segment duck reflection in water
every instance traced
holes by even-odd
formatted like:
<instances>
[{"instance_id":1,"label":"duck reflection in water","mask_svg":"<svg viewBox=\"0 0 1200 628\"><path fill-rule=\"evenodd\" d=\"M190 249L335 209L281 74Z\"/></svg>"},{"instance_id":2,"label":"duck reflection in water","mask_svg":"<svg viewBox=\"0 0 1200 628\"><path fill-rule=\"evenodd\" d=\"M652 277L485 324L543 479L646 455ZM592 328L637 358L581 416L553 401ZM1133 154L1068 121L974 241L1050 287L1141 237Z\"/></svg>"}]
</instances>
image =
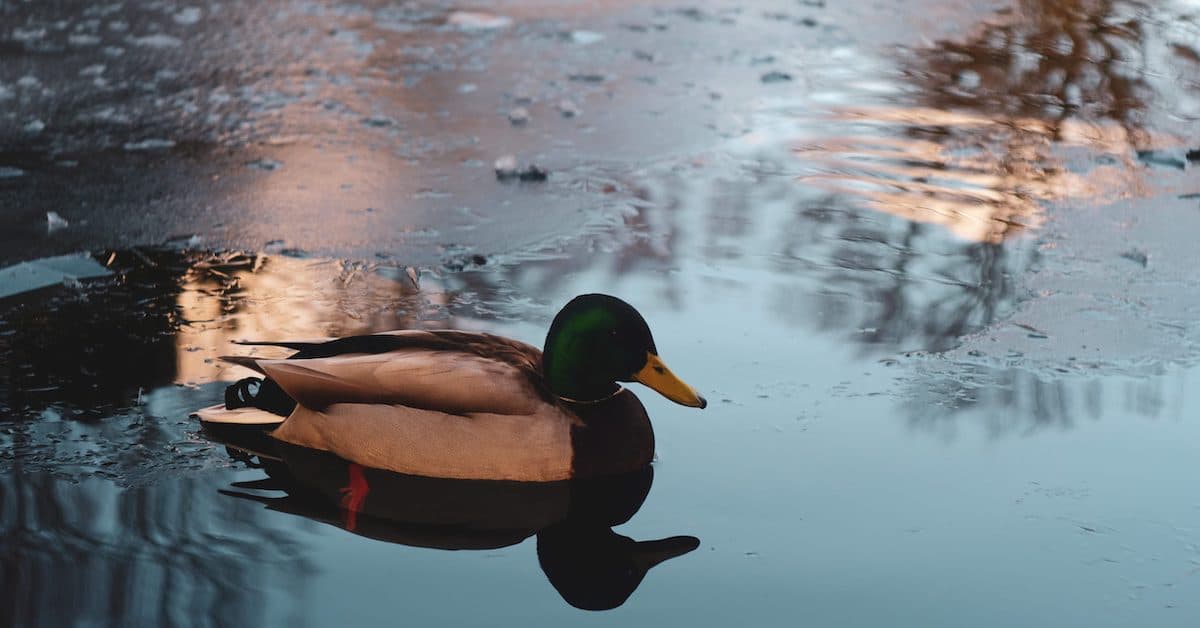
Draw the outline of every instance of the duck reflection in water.
<instances>
[{"instance_id":1,"label":"duck reflection in water","mask_svg":"<svg viewBox=\"0 0 1200 628\"><path fill-rule=\"evenodd\" d=\"M699 539L689 536L674 536L658 540L636 541L611 530L633 518L645 500L653 482L652 466L624 474L553 482L435 479L364 467L325 452L279 443L272 455L258 454L257 462L268 476L259 480L237 483L224 494L263 502L268 508L337 526L360 536L409 546L450 550L487 550L515 545L536 534L539 565L555 589L572 606L586 610L609 610L624 604L652 567L698 548ZM250 460L248 453L231 446L233 457ZM285 496L264 496L261 491L283 491Z\"/></svg>"}]
</instances>

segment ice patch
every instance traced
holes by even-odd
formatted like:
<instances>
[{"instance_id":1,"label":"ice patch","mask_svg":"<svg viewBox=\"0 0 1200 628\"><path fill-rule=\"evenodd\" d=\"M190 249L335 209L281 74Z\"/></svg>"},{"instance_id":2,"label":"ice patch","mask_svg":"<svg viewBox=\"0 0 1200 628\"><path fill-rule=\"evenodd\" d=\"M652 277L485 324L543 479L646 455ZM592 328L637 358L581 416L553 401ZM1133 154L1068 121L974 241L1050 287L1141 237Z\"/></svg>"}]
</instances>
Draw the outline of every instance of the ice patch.
<instances>
[{"instance_id":1,"label":"ice patch","mask_svg":"<svg viewBox=\"0 0 1200 628\"><path fill-rule=\"evenodd\" d=\"M126 151L137 151L156 150L170 148L175 146L175 142L171 140L151 138L143 140L139 142L131 142L127 143L123 146Z\"/></svg>"},{"instance_id":2,"label":"ice patch","mask_svg":"<svg viewBox=\"0 0 1200 628\"><path fill-rule=\"evenodd\" d=\"M31 28L29 29L17 28L12 31L10 37L13 41L24 42L31 42L39 40L45 37L47 31L43 28Z\"/></svg>"},{"instance_id":3,"label":"ice patch","mask_svg":"<svg viewBox=\"0 0 1200 628\"><path fill-rule=\"evenodd\" d=\"M20 177L25 175L25 171L21 169L17 168L0 166L0 179L13 178Z\"/></svg>"},{"instance_id":4,"label":"ice patch","mask_svg":"<svg viewBox=\"0 0 1200 628\"><path fill-rule=\"evenodd\" d=\"M202 17L202 13L200 9L196 7L186 7L174 15L173 19L177 24L186 25L192 25L197 23Z\"/></svg>"},{"instance_id":5,"label":"ice patch","mask_svg":"<svg viewBox=\"0 0 1200 628\"><path fill-rule=\"evenodd\" d=\"M130 38L129 42L135 45L152 48L162 49L178 47L182 45L182 40L173 36L162 34L156 34L147 36Z\"/></svg>"},{"instance_id":6,"label":"ice patch","mask_svg":"<svg viewBox=\"0 0 1200 628\"><path fill-rule=\"evenodd\" d=\"M272 159L259 159L257 160L251 161L246 164L249 167L264 171L275 171L282 167L283 163Z\"/></svg>"},{"instance_id":7,"label":"ice patch","mask_svg":"<svg viewBox=\"0 0 1200 628\"><path fill-rule=\"evenodd\" d=\"M512 18L480 12L464 11L455 11L448 16L447 23L462 30L471 31L493 30L508 27L512 22Z\"/></svg>"},{"instance_id":8,"label":"ice patch","mask_svg":"<svg viewBox=\"0 0 1200 628\"><path fill-rule=\"evenodd\" d=\"M112 273L86 254L75 254L41 259L22 263L0 269L0 299L28 292L52 285L67 283L76 283L82 280L107 276Z\"/></svg>"},{"instance_id":9,"label":"ice patch","mask_svg":"<svg viewBox=\"0 0 1200 628\"><path fill-rule=\"evenodd\" d=\"M46 213L47 221L47 231L51 232L68 227L69 223L68 221L56 212L51 211Z\"/></svg>"},{"instance_id":10,"label":"ice patch","mask_svg":"<svg viewBox=\"0 0 1200 628\"><path fill-rule=\"evenodd\" d=\"M599 42L605 39L605 35L597 32L583 30L571 31L570 38L573 43L586 46Z\"/></svg>"},{"instance_id":11,"label":"ice patch","mask_svg":"<svg viewBox=\"0 0 1200 628\"><path fill-rule=\"evenodd\" d=\"M92 46L98 45L102 41L101 38L95 35L87 34L71 34L68 38L69 45L81 47Z\"/></svg>"}]
</instances>

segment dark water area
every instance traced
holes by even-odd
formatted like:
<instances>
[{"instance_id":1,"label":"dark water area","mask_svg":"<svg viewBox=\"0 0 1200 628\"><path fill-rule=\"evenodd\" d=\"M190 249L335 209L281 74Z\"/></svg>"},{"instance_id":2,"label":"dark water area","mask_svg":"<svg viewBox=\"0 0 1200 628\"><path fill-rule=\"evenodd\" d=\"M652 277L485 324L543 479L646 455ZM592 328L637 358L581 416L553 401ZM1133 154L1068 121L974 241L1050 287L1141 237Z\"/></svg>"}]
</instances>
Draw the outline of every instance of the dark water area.
<instances>
[{"instance_id":1,"label":"dark water area","mask_svg":"<svg viewBox=\"0 0 1200 628\"><path fill-rule=\"evenodd\" d=\"M432 2L0 2L0 626L434 625L1093 626L1195 626L1200 614L1200 498L1195 489L1200 337L1200 176L1200 7L1182 0L779 2L681 4L505 2L483 7ZM336 467L323 495L293 475L328 459L283 468L208 439L190 412L221 401L225 385L248 374L218 358L246 350L234 341L321 338L395 329L450 328L494 332L540 345L557 308L584 291L618 294L644 313L663 358L711 402L703 412L678 406L634 385L654 423L658 453L652 472L604 487L559 486L553 494L387 478L360 515L338 506L356 471ZM497 177L497 160L545 168L546 180Z\"/></svg>"}]
</instances>

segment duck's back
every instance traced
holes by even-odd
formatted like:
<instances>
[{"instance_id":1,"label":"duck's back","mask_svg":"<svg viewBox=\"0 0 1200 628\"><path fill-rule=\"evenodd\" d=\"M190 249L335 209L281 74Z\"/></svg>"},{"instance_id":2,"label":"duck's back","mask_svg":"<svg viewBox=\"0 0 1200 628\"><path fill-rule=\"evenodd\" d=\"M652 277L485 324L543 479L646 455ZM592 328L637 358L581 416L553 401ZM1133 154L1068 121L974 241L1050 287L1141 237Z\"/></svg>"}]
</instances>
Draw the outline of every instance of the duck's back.
<instances>
[{"instance_id":1,"label":"duck's back","mask_svg":"<svg viewBox=\"0 0 1200 628\"><path fill-rule=\"evenodd\" d=\"M297 356L326 354L339 349L361 352L277 360L260 360L257 365L298 403L294 411L272 435L284 442L329 452L366 466L410 474L445 478L547 481L571 478L571 427L579 421L542 388L538 374L540 352L531 346L495 336L465 332L397 332L358 339L335 346L302 350ZM374 347L387 351L362 353Z\"/></svg>"}]
</instances>

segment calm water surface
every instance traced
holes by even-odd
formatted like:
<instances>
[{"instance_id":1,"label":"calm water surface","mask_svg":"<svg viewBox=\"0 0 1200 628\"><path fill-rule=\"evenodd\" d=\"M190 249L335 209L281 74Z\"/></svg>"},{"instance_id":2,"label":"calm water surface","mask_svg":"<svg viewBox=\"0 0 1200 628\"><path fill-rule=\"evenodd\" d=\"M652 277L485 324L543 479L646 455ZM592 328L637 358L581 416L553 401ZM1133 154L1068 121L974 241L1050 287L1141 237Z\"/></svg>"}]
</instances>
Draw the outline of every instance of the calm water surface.
<instances>
[{"instance_id":1,"label":"calm water surface","mask_svg":"<svg viewBox=\"0 0 1200 628\"><path fill-rule=\"evenodd\" d=\"M1200 227L1200 9L1190 2L1080 1L666 4L509 2L475 17L448 3L224 2L0 4L0 266L83 251L106 275L0 298L0 624L22 626L433 625L1194 626L1200 618L1200 497L1195 490L1200 341L1197 231ZM444 528L379 527L292 499L257 466L204 439L188 412L220 401L225 384L246 374L219 361L239 339L297 339L401 328L460 328L501 333L539 345L555 311L576 293L616 293L643 311L665 361L711 401L701 413L637 389L654 422L659 449L651 483L637 486L626 512L586 532L510 527L508 535L447 537ZM695 536L637 582L627 566L603 562L640 542ZM547 182L498 182L491 164L507 153L550 170ZM576 609L617 589L629 599L606 612ZM17 293L11 269L0 287Z\"/></svg>"}]
</instances>

